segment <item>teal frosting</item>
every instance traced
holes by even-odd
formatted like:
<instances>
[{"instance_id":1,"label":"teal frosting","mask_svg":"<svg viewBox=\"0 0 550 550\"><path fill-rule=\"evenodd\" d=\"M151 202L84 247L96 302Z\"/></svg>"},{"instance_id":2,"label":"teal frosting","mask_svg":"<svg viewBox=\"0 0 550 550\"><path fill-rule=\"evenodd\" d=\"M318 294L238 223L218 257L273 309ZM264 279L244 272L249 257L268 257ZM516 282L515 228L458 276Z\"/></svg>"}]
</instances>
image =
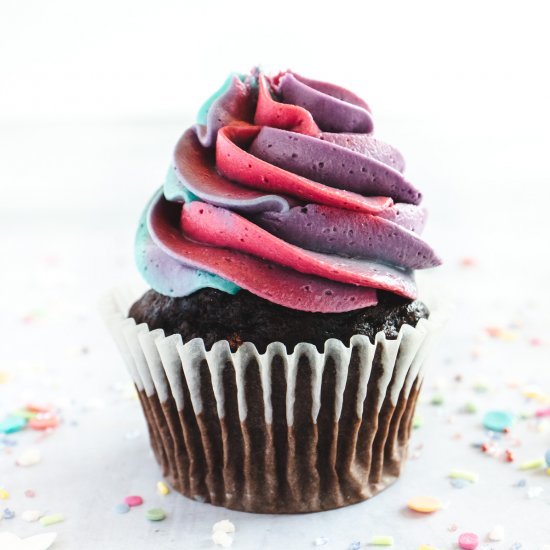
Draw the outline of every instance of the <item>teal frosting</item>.
<instances>
[{"instance_id":1,"label":"teal frosting","mask_svg":"<svg viewBox=\"0 0 550 550\"><path fill-rule=\"evenodd\" d=\"M204 103L199 110L197 116L197 124L203 125L207 125L207 116L211 106L217 99L227 92L230 87L234 77L237 76L243 82L246 76L236 73L231 73L224 82L222 86L211 96Z\"/></svg>"},{"instance_id":2,"label":"teal frosting","mask_svg":"<svg viewBox=\"0 0 550 550\"><path fill-rule=\"evenodd\" d=\"M186 202L184 203L192 202L196 200L200 200L197 196L187 189L177 177L174 165L170 166L166 175L163 186L164 195L167 200L175 202Z\"/></svg>"}]
</instances>

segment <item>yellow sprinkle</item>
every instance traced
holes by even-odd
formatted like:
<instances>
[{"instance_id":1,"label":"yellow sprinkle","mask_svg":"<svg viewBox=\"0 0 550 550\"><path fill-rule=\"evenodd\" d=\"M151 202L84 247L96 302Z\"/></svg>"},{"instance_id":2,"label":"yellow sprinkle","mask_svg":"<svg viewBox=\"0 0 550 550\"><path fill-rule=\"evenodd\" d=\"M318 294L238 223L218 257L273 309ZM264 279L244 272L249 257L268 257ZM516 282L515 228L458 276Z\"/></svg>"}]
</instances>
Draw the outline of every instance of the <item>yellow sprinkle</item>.
<instances>
[{"instance_id":1,"label":"yellow sprinkle","mask_svg":"<svg viewBox=\"0 0 550 550\"><path fill-rule=\"evenodd\" d=\"M162 495L166 495L170 493L170 490L166 483L162 481L158 481L156 487L157 487L157 491Z\"/></svg>"},{"instance_id":2,"label":"yellow sprinkle","mask_svg":"<svg viewBox=\"0 0 550 550\"><path fill-rule=\"evenodd\" d=\"M547 468L546 472L549 476L550 474L550 468Z\"/></svg>"},{"instance_id":3,"label":"yellow sprinkle","mask_svg":"<svg viewBox=\"0 0 550 550\"><path fill-rule=\"evenodd\" d=\"M5 500L7 500L9 497L9 492L2 488L0 488L0 499Z\"/></svg>"},{"instance_id":4,"label":"yellow sprinkle","mask_svg":"<svg viewBox=\"0 0 550 550\"><path fill-rule=\"evenodd\" d=\"M8 376L7 372L3 371L0 371L0 384L3 384L7 382L8 380Z\"/></svg>"},{"instance_id":5,"label":"yellow sprinkle","mask_svg":"<svg viewBox=\"0 0 550 550\"><path fill-rule=\"evenodd\" d=\"M64 518L63 514L59 513L48 515L42 517L39 519L39 523L43 526L48 526L61 522L63 522L65 518Z\"/></svg>"},{"instance_id":6,"label":"yellow sprinkle","mask_svg":"<svg viewBox=\"0 0 550 550\"><path fill-rule=\"evenodd\" d=\"M370 541L371 546L372 545L385 546L391 546L394 544L394 540L392 536L383 535L379 535L377 536L373 536Z\"/></svg>"},{"instance_id":7,"label":"yellow sprinkle","mask_svg":"<svg viewBox=\"0 0 550 550\"><path fill-rule=\"evenodd\" d=\"M545 460L541 458L540 459L536 459L529 461L523 462L519 467L520 470L526 470L537 469L543 467L545 464Z\"/></svg>"},{"instance_id":8,"label":"yellow sprinkle","mask_svg":"<svg viewBox=\"0 0 550 550\"><path fill-rule=\"evenodd\" d=\"M450 471L449 477L455 479L461 479L469 481L474 483L479 480L479 474L472 472L458 469L454 469Z\"/></svg>"},{"instance_id":9,"label":"yellow sprinkle","mask_svg":"<svg viewBox=\"0 0 550 550\"><path fill-rule=\"evenodd\" d=\"M437 548L427 545L422 544L422 545L419 546L418 550L437 550Z\"/></svg>"}]
</instances>

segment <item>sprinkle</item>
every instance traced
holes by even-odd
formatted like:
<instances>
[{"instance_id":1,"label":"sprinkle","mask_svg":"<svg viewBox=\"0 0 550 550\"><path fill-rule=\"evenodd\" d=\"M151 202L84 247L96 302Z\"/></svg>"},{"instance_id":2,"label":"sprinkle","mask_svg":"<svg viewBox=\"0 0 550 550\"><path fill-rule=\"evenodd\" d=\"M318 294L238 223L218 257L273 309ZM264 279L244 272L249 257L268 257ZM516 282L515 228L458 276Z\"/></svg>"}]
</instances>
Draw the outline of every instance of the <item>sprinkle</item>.
<instances>
[{"instance_id":1,"label":"sprinkle","mask_svg":"<svg viewBox=\"0 0 550 550\"><path fill-rule=\"evenodd\" d=\"M230 520L224 519L214 524L212 528L213 531L222 531L226 533L234 533L236 529L235 530L235 526Z\"/></svg>"},{"instance_id":2,"label":"sprinkle","mask_svg":"<svg viewBox=\"0 0 550 550\"><path fill-rule=\"evenodd\" d=\"M490 531L488 535L488 540L496 542L501 541L504 537L504 529L501 525L497 525Z\"/></svg>"},{"instance_id":3,"label":"sprinkle","mask_svg":"<svg viewBox=\"0 0 550 550\"><path fill-rule=\"evenodd\" d=\"M452 487L459 489L461 489L465 487L470 484L469 482L463 479L451 479L450 482Z\"/></svg>"},{"instance_id":4,"label":"sprinkle","mask_svg":"<svg viewBox=\"0 0 550 550\"><path fill-rule=\"evenodd\" d=\"M442 505L441 501L437 498L432 496L415 496L409 500L407 504L408 508L417 512L426 513L431 513L441 509Z\"/></svg>"},{"instance_id":5,"label":"sprinkle","mask_svg":"<svg viewBox=\"0 0 550 550\"><path fill-rule=\"evenodd\" d=\"M133 496L129 496L125 497L124 501L129 507L133 507L142 505L143 501L142 497L135 495L131 495Z\"/></svg>"},{"instance_id":6,"label":"sprinkle","mask_svg":"<svg viewBox=\"0 0 550 550\"><path fill-rule=\"evenodd\" d=\"M355 541L351 542L349 546L348 545L348 550L360 550L361 545L360 541Z\"/></svg>"},{"instance_id":7,"label":"sprinkle","mask_svg":"<svg viewBox=\"0 0 550 550\"><path fill-rule=\"evenodd\" d=\"M123 502L124 503L119 503L115 505L113 509L115 513L120 514L124 514L130 511L130 507L127 503Z\"/></svg>"},{"instance_id":8,"label":"sprinkle","mask_svg":"<svg viewBox=\"0 0 550 550\"><path fill-rule=\"evenodd\" d=\"M37 510L25 510L21 515L21 517L24 521L29 522L33 522L38 521L41 516L42 518L43 513Z\"/></svg>"},{"instance_id":9,"label":"sprinkle","mask_svg":"<svg viewBox=\"0 0 550 550\"><path fill-rule=\"evenodd\" d=\"M18 466L27 467L35 465L39 463L42 459L41 452L37 449L29 449L23 453L17 458L16 463Z\"/></svg>"},{"instance_id":10,"label":"sprinkle","mask_svg":"<svg viewBox=\"0 0 550 550\"><path fill-rule=\"evenodd\" d=\"M13 519L15 516L15 511L9 508L5 508L3 511L3 518L6 519Z\"/></svg>"},{"instance_id":11,"label":"sprinkle","mask_svg":"<svg viewBox=\"0 0 550 550\"><path fill-rule=\"evenodd\" d=\"M436 548L428 545L421 544L418 549L419 550L437 550Z\"/></svg>"},{"instance_id":12,"label":"sprinkle","mask_svg":"<svg viewBox=\"0 0 550 550\"><path fill-rule=\"evenodd\" d=\"M522 463L519 467L520 470L526 470L537 469L542 467L545 466L546 462L544 459L540 458L541 459L536 459L528 461Z\"/></svg>"},{"instance_id":13,"label":"sprinkle","mask_svg":"<svg viewBox=\"0 0 550 550\"><path fill-rule=\"evenodd\" d=\"M146 518L150 521L161 521L165 519L166 518L166 514L164 510L160 508L153 508L146 511Z\"/></svg>"},{"instance_id":14,"label":"sprinkle","mask_svg":"<svg viewBox=\"0 0 550 550\"><path fill-rule=\"evenodd\" d=\"M513 485L516 487L521 488L526 486L527 482L525 479L520 479Z\"/></svg>"},{"instance_id":15,"label":"sprinkle","mask_svg":"<svg viewBox=\"0 0 550 550\"><path fill-rule=\"evenodd\" d=\"M543 490L543 488L539 486L535 486L537 487L532 487L528 489L527 494L528 499L533 499L538 497L542 494Z\"/></svg>"},{"instance_id":16,"label":"sprinkle","mask_svg":"<svg viewBox=\"0 0 550 550\"><path fill-rule=\"evenodd\" d=\"M456 469L452 469L449 475L450 478L455 479L460 479L472 482L473 484L479 480L479 474L472 472L464 470Z\"/></svg>"},{"instance_id":17,"label":"sprinkle","mask_svg":"<svg viewBox=\"0 0 550 550\"><path fill-rule=\"evenodd\" d=\"M393 536L385 535L376 535L371 538L370 543L371 545L380 546L391 546L394 544L394 540Z\"/></svg>"},{"instance_id":18,"label":"sprinkle","mask_svg":"<svg viewBox=\"0 0 550 550\"><path fill-rule=\"evenodd\" d=\"M415 414L413 418L413 422L412 425L413 429L417 429L421 427L424 423L422 416Z\"/></svg>"},{"instance_id":19,"label":"sprinkle","mask_svg":"<svg viewBox=\"0 0 550 550\"><path fill-rule=\"evenodd\" d=\"M460 260L460 265L463 267L473 267L477 265L477 261L475 258L471 257L465 257Z\"/></svg>"},{"instance_id":20,"label":"sprinkle","mask_svg":"<svg viewBox=\"0 0 550 550\"><path fill-rule=\"evenodd\" d=\"M505 452L505 461L508 462L513 462L515 458L515 457L512 451L508 449L506 449Z\"/></svg>"},{"instance_id":21,"label":"sprinkle","mask_svg":"<svg viewBox=\"0 0 550 550\"><path fill-rule=\"evenodd\" d=\"M165 482L161 481L158 481L156 485L158 493L165 496L166 495L170 493L170 490L168 486Z\"/></svg>"},{"instance_id":22,"label":"sprinkle","mask_svg":"<svg viewBox=\"0 0 550 550\"><path fill-rule=\"evenodd\" d=\"M323 546L327 544L328 542L328 538L323 536L319 537L317 537L313 542L314 546Z\"/></svg>"},{"instance_id":23,"label":"sprinkle","mask_svg":"<svg viewBox=\"0 0 550 550\"><path fill-rule=\"evenodd\" d=\"M477 407L475 404L471 402L468 402L464 405L463 410L464 412L468 414L473 414L477 412Z\"/></svg>"},{"instance_id":24,"label":"sprinkle","mask_svg":"<svg viewBox=\"0 0 550 550\"><path fill-rule=\"evenodd\" d=\"M444 399L442 395L441 394L437 394L433 396L430 403L433 405L438 406L442 405L444 403Z\"/></svg>"},{"instance_id":25,"label":"sprinkle","mask_svg":"<svg viewBox=\"0 0 550 550\"><path fill-rule=\"evenodd\" d=\"M449 532L453 532L457 531L458 527L457 525L453 523L447 527L447 529Z\"/></svg>"},{"instance_id":26,"label":"sprinkle","mask_svg":"<svg viewBox=\"0 0 550 550\"><path fill-rule=\"evenodd\" d=\"M545 460L546 464L550 467L550 448L545 454Z\"/></svg>"},{"instance_id":27,"label":"sprinkle","mask_svg":"<svg viewBox=\"0 0 550 550\"><path fill-rule=\"evenodd\" d=\"M7 500L9 497L10 496L8 491L2 488L0 488L0 499L3 500Z\"/></svg>"},{"instance_id":28,"label":"sprinkle","mask_svg":"<svg viewBox=\"0 0 550 550\"><path fill-rule=\"evenodd\" d=\"M537 347L542 345L542 340L539 338L534 337L529 340L530 345L534 347Z\"/></svg>"},{"instance_id":29,"label":"sprinkle","mask_svg":"<svg viewBox=\"0 0 550 550\"><path fill-rule=\"evenodd\" d=\"M28 424L30 428L40 431L45 430L52 429L58 426L59 422L59 418L57 416L49 414L40 414L30 420Z\"/></svg>"},{"instance_id":30,"label":"sprinkle","mask_svg":"<svg viewBox=\"0 0 550 550\"><path fill-rule=\"evenodd\" d=\"M233 541L232 537L223 531L219 530L215 530L212 535L212 539L215 544L226 548L231 546Z\"/></svg>"},{"instance_id":31,"label":"sprinkle","mask_svg":"<svg viewBox=\"0 0 550 550\"><path fill-rule=\"evenodd\" d=\"M36 415L37 414L26 410L19 410L14 412L13 411L12 415L15 416L22 418L26 420L30 420L30 419L35 417Z\"/></svg>"},{"instance_id":32,"label":"sprinkle","mask_svg":"<svg viewBox=\"0 0 550 550\"><path fill-rule=\"evenodd\" d=\"M21 430L26 426L27 422L24 418L15 416L9 416L0 422L0 433L9 434L17 432Z\"/></svg>"},{"instance_id":33,"label":"sprinkle","mask_svg":"<svg viewBox=\"0 0 550 550\"><path fill-rule=\"evenodd\" d=\"M550 416L550 407L546 407L546 408L539 409L535 411L535 416L538 417L543 417Z\"/></svg>"},{"instance_id":34,"label":"sprinkle","mask_svg":"<svg viewBox=\"0 0 550 550\"><path fill-rule=\"evenodd\" d=\"M458 544L461 549L468 550L475 550L478 546L479 542L479 538L476 534L472 533L462 533L458 539Z\"/></svg>"},{"instance_id":35,"label":"sprinkle","mask_svg":"<svg viewBox=\"0 0 550 550\"><path fill-rule=\"evenodd\" d=\"M51 413L53 407L46 405L32 404L32 403L25 406L25 410L31 413L40 414Z\"/></svg>"},{"instance_id":36,"label":"sprinkle","mask_svg":"<svg viewBox=\"0 0 550 550\"><path fill-rule=\"evenodd\" d=\"M25 489L24 495L28 498L33 498L36 496L36 492L35 491L31 489L27 489L26 491Z\"/></svg>"},{"instance_id":37,"label":"sprinkle","mask_svg":"<svg viewBox=\"0 0 550 550\"><path fill-rule=\"evenodd\" d=\"M486 413L483 419L483 424L486 429L496 432L503 432L505 429L510 427L513 421L513 415L505 411L494 410Z\"/></svg>"},{"instance_id":38,"label":"sprinkle","mask_svg":"<svg viewBox=\"0 0 550 550\"><path fill-rule=\"evenodd\" d=\"M510 550L521 550L523 548L522 544L518 542L514 542L510 548Z\"/></svg>"},{"instance_id":39,"label":"sprinkle","mask_svg":"<svg viewBox=\"0 0 550 550\"><path fill-rule=\"evenodd\" d=\"M56 514L52 514L44 516L39 519L39 523L43 526L49 526L58 523L63 522L65 518L63 514L59 513L54 513Z\"/></svg>"}]
</instances>

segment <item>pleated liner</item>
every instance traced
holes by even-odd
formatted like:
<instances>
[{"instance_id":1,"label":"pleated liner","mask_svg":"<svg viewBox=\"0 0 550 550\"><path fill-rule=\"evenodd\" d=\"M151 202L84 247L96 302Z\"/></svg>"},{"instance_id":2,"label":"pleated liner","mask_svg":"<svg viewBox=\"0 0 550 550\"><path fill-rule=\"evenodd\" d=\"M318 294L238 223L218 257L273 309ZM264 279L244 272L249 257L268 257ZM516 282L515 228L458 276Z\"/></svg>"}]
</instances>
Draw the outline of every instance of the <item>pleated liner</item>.
<instances>
[{"instance_id":1,"label":"pleated liner","mask_svg":"<svg viewBox=\"0 0 550 550\"><path fill-rule=\"evenodd\" d=\"M131 302L118 292L108 297L102 305L103 313L137 389L147 422L152 448L164 475L177 491L192 499L237 510L264 513L290 513L319 511L343 506L367 499L385 488L397 478L405 460L416 401L422 382L425 359L442 323L437 311L432 313L429 320L422 319L415 327L403 325L396 340L387 340L383 333L378 333L373 345L366 336L353 335L349 348L336 338L327 340L322 354L311 344L299 343L291 355L280 342L271 343L264 354L259 354L254 344L245 343L233 354L226 341L218 341L206 352L202 338L183 343L180 335L165 336L163 330L153 330L126 317Z\"/></svg>"}]
</instances>

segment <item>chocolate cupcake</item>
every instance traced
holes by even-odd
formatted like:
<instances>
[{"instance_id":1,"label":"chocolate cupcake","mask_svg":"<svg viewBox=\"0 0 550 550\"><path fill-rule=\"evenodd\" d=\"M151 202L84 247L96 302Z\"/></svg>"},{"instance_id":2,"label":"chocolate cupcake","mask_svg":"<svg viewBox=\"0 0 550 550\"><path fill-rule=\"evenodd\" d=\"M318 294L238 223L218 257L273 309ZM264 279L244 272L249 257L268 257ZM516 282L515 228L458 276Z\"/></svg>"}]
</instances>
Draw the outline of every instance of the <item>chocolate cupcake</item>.
<instances>
[{"instance_id":1,"label":"chocolate cupcake","mask_svg":"<svg viewBox=\"0 0 550 550\"><path fill-rule=\"evenodd\" d=\"M179 141L165 183L145 208L136 238L136 260L141 273L152 289L138 300L116 293L105 302L105 315L139 393L155 455L172 486L190 498L238 510L269 513L312 512L364 501L396 480L405 459L415 405L422 382L424 363L440 324L441 314L418 299L413 270L435 267L441 261L420 235L426 219L419 191L403 176L404 159L395 148L373 137L372 113L364 101L345 89L287 71L271 78L256 70L248 75L233 75L201 109L197 124L185 132Z\"/></svg>"}]
</instances>

